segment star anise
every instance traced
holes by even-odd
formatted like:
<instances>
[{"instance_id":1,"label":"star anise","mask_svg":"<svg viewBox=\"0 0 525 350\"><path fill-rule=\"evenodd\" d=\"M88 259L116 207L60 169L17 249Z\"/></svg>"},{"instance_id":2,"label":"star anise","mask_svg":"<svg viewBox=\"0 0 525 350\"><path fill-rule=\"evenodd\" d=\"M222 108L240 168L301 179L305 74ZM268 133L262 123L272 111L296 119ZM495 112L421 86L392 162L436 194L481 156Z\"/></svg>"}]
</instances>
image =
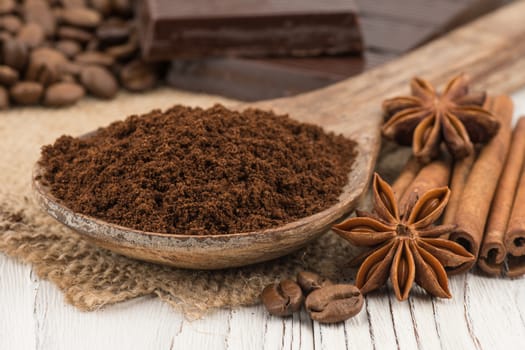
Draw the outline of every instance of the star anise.
<instances>
[{"instance_id":1,"label":"star anise","mask_svg":"<svg viewBox=\"0 0 525 350\"><path fill-rule=\"evenodd\" d=\"M356 276L356 285L364 294L379 288L390 278L396 297L400 300L406 300L414 281L430 294L443 298L450 298L447 275L445 268L458 266L473 260L474 256L457 243L439 237L454 230L455 225L444 225L434 226L433 224L441 215L449 199L450 191L447 187L433 189L425 193L419 198L412 198L401 213L398 209L398 205L391 187L375 173L373 181L373 197L375 214L359 212L357 217L351 218L333 227L335 232L356 246L365 246L371 248L366 254Z\"/></svg>"},{"instance_id":2,"label":"star anise","mask_svg":"<svg viewBox=\"0 0 525 350\"><path fill-rule=\"evenodd\" d=\"M451 80L447 85L442 94L437 93L431 84L420 78L414 78L411 82L412 96L405 96L388 99L383 102L383 109L385 117L385 123L382 130L384 136L403 145L412 145L414 155L422 162L427 162L437 157L441 142L444 141L451 154L457 159L463 158L473 152L473 143L486 143L497 133L500 123L491 113L482 107L487 95L483 92L469 95L469 78L464 74L460 74Z\"/></svg>"}]
</instances>

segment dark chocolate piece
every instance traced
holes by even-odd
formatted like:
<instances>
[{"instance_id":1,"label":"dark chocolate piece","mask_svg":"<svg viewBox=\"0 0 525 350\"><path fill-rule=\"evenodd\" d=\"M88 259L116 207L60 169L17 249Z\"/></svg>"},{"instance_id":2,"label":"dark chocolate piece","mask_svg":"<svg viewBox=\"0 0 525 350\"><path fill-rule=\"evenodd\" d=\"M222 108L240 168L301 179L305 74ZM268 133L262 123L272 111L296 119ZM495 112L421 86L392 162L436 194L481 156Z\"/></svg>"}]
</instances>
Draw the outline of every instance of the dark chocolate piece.
<instances>
[{"instance_id":1,"label":"dark chocolate piece","mask_svg":"<svg viewBox=\"0 0 525 350\"><path fill-rule=\"evenodd\" d=\"M361 53L363 46L356 11L356 6L353 0L193 0L144 0L139 7L139 30L143 56L146 60L161 60L179 58L190 58L209 56L243 56L250 57L273 56L308 56L326 54Z\"/></svg>"},{"instance_id":2,"label":"dark chocolate piece","mask_svg":"<svg viewBox=\"0 0 525 350\"><path fill-rule=\"evenodd\" d=\"M194 91L225 95L247 101L251 101L292 95L329 85L362 71L365 61L359 57L339 57L337 58L325 58L317 60L308 58L288 59L271 59L263 60L232 58L214 58L195 60L173 60L167 79L168 83L177 88ZM330 66L331 71L327 72L327 67L321 68L321 65Z\"/></svg>"},{"instance_id":3,"label":"dark chocolate piece","mask_svg":"<svg viewBox=\"0 0 525 350\"><path fill-rule=\"evenodd\" d=\"M400 3L389 0L357 0L360 11L360 20L366 47L364 58L350 57L279 58L263 59L211 59L187 61L174 61L167 81L174 87L226 96L233 98L250 101L292 95L322 87L358 74L363 71L385 63L414 48L421 45L442 33L481 15L501 5L506 0L461 0L445 3L440 0L419 1L415 0L404 0Z\"/></svg>"}]
</instances>

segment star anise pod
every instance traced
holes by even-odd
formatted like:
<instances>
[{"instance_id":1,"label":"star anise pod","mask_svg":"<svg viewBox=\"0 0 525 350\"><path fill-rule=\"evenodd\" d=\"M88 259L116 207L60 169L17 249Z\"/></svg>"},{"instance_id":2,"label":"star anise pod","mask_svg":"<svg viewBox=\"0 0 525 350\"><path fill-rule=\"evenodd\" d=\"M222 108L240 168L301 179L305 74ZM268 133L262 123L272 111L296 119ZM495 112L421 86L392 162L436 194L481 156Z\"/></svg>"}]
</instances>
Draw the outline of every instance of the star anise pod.
<instances>
[{"instance_id":1,"label":"star anise pod","mask_svg":"<svg viewBox=\"0 0 525 350\"><path fill-rule=\"evenodd\" d=\"M469 95L469 80L465 74L460 74L451 80L440 95L427 81L420 78L414 78L411 82L412 96L405 96L388 99L383 102L383 108L385 120L382 130L384 136L403 145L412 145L414 155L422 162L427 162L437 157L441 142L444 141L450 153L457 159L463 158L473 152L473 143L486 143L497 133L500 123L490 112L482 107L487 95L483 92Z\"/></svg>"},{"instance_id":2,"label":"star anise pod","mask_svg":"<svg viewBox=\"0 0 525 350\"><path fill-rule=\"evenodd\" d=\"M434 226L433 224L441 215L449 199L450 191L447 187L436 188L424 193L421 197L411 199L402 212L398 208L392 188L375 173L373 181L373 197L375 214L358 212L358 217L351 218L333 227L335 232L356 246L365 246L371 248L366 254L356 276L356 286L365 294L382 286L390 278L396 297L400 300L407 299L414 281L430 294L442 298L450 298L446 268L458 266L473 260L474 256L457 243L439 237L454 230L455 225L444 225Z\"/></svg>"}]
</instances>

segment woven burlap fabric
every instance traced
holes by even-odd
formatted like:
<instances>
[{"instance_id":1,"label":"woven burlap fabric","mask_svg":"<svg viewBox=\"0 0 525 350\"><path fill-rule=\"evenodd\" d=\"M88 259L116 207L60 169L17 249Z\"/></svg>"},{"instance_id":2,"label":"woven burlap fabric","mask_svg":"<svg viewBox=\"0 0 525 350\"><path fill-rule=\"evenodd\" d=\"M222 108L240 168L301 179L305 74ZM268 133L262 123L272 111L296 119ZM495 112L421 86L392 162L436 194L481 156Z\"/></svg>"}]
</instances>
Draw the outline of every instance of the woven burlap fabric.
<instances>
[{"instance_id":1,"label":"woven burlap fabric","mask_svg":"<svg viewBox=\"0 0 525 350\"><path fill-rule=\"evenodd\" d=\"M40 278L50 280L64 293L66 301L82 310L92 310L110 304L146 295L156 295L191 318L197 317L214 308L256 304L260 293L266 284L282 278L294 276L299 270L308 269L320 272L327 277L339 280L350 280L356 272L348 267L348 262L355 253L349 245L331 232L305 248L289 256L273 261L247 267L217 271L195 271L172 268L134 260L98 248L85 242L71 230L53 220L37 207L31 194L31 169L38 158L41 145L52 143L59 135L66 134L77 136L132 114L140 114L155 108L164 109L178 103L195 106L209 106L216 102L235 103L220 98L162 89L143 95L122 95L112 101L83 100L74 107L64 109L26 108L0 112L0 251L31 265ZM400 164L399 155L390 152L385 159L385 174L393 177L392 165Z\"/></svg>"}]
</instances>

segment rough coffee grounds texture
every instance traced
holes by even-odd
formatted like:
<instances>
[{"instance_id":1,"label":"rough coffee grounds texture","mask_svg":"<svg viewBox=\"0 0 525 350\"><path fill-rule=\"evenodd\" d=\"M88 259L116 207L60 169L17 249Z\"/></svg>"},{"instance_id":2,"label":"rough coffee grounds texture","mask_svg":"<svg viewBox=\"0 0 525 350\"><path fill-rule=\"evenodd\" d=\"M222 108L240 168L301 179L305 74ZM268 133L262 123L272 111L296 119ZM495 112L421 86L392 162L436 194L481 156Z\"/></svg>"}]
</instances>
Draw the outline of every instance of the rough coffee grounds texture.
<instances>
[{"instance_id":1,"label":"rough coffee grounds texture","mask_svg":"<svg viewBox=\"0 0 525 350\"><path fill-rule=\"evenodd\" d=\"M82 139L62 135L53 145L43 147L41 164L44 169L43 182L50 186L52 193L75 211L121 225L147 231L180 234L224 234L250 231L273 227L313 214L337 202L355 157L355 142L340 136L326 133L317 126L299 123L287 117L253 109L238 113L217 105L209 109L192 108L176 106L164 112L156 110L141 116L133 116L100 129L95 135Z\"/></svg>"}]
</instances>

